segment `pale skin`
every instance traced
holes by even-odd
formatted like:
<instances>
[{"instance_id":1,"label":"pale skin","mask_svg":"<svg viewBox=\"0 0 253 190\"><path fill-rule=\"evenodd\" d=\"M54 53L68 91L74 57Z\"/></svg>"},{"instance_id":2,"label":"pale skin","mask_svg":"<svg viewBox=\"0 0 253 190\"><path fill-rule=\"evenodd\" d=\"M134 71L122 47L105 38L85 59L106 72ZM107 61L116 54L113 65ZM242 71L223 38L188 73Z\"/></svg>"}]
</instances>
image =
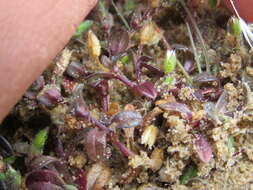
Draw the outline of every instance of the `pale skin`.
<instances>
[{"instance_id":1,"label":"pale skin","mask_svg":"<svg viewBox=\"0 0 253 190\"><path fill-rule=\"evenodd\" d=\"M14 0L8 1L4 0L0 0L0 20L1 24L0 41L0 90L0 122L17 102L28 87L43 71L60 50L65 46L73 34L78 25L95 5L97 0Z\"/></svg>"},{"instance_id":2,"label":"pale skin","mask_svg":"<svg viewBox=\"0 0 253 190\"><path fill-rule=\"evenodd\" d=\"M73 34L78 25L95 5L98 0L9 0L0 0L0 21L1 25L0 40L0 111L0 123L11 109L18 101L29 86L45 69L50 62L66 44ZM248 21L253 22L253 14L251 8L253 5L253 0L234 0L239 12L242 17ZM224 0L228 6L229 0Z\"/></svg>"}]
</instances>

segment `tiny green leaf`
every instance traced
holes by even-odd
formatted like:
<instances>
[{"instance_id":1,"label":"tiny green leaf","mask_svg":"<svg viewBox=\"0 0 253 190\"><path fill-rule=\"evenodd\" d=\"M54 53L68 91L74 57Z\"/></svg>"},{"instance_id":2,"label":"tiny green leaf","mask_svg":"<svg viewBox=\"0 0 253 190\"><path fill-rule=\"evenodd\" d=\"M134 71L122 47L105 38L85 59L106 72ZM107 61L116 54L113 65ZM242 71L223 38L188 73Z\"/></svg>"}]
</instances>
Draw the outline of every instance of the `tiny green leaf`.
<instances>
[{"instance_id":1,"label":"tiny green leaf","mask_svg":"<svg viewBox=\"0 0 253 190\"><path fill-rule=\"evenodd\" d=\"M17 171L11 167L9 167L6 173L6 178L12 180L14 185L16 186L20 186L21 184L21 179L22 179L21 175L19 171Z\"/></svg>"},{"instance_id":2,"label":"tiny green leaf","mask_svg":"<svg viewBox=\"0 0 253 190\"><path fill-rule=\"evenodd\" d=\"M177 60L176 56L175 51L171 50L168 50L165 57L164 64L164 71L165 73L169 73L173 71L176 65L177 61Z\"/></svg>"},{"instance_id":3,"label":"tiny green leaf","mask_svg":"<svg viewBox=\"0 0 253 190\"><path fill-rule=\"evenodd\" d=\"M31 150L33 154L41 154L43 150L44 146L48 136L48 128L44 129L38 132L35 137L31 147L33 149Z\"/></svg>"},{"instance_id":4,"label":"tiny green leaf","mask_svg":"<svg viewBox=\"0 0 253 190\"><path fill-rule=\"evenodd\" d=\"M87 20L83 22L77 27L75 34L76 37L79 37L92 26L93 22L94 21L88 20Z\"/></svg>"},{"instance_id":5,"label":"tiny green leaf","mask_svg":"<svg viewBox=\"0 0 253 190\"><path fill-rule=\"evenodd\" d=\"M171 77L166 77L164 81L165 84L170 85L173 83L174 79Z\"/></svg>"},{"instance_id":6,"label":"tiny green leaf","mask_svg":"<svg viewBox=\"0 0 253 190\"><path fill-rule=\"evenodd\" d=\"M192 179L197 176L197 165L194 163L192 163L188 166L187 167L184 172L180 177L179 179L181 184L185 185L186 184Z\"/></svg>"},{"instance_id":7,"label":"tiny green leaf","mask_svg":"<svg viewBox=\"0 0 253 190\"><path fill-rule=\"evenodd\" d=\"M134 9L135 5L135 4L133 0L128 0L125 2L124 9L127 11L132 11Z\"/></svg>"},{"instance_id":8,"label":"tiny green leaf","mask_svg":"<svg viewBox=\"0 0 253 190\"><path fill-rule=\"evenodd\" d=\"M233 17L231 18L230 27L231 33L236 36L239 36L241 33L242 32L239 19L235 17Z\"/></svg>"},{"instance_id":9,"label":"tiny green leaf","mask_svg":"<svg viewBox=\"0 0 253 190\"><path fill-rule=\"evenodd\" d=\"M233 152L234 150L234 138L231 136L229 136L227 141L227 145L229 152Z\"/></svg>"},{"instance_id":10,"label":"tiny green leaf","mask_svg":"<svg viewBox=\"0 0 253 190\"><path fill-rule=\"evenodd\" d=\"M124 56L120 59L120 61L122 64L127 64L129 61L129 56L126 55Z\"/></svg>"},{"instance_id":11,"label":"tiny green leaf","mask_svg":"<svg viewBox=\"0 0 253 190\"><path fill-rule=\"evenodd\" d=\"M65 190L78 190L75 186L71 185L64 185Z\"/></svg>"}]
</instances>

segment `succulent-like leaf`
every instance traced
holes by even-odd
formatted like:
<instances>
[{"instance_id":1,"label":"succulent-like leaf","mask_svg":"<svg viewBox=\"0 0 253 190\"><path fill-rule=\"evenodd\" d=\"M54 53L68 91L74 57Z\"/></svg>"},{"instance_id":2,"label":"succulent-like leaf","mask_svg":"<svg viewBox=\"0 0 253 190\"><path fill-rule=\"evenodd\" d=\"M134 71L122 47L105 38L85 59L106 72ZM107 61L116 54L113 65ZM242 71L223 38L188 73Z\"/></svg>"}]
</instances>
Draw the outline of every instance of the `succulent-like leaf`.
<instances>
[{"instance_id":1,"label":"succulent-like leaf","mask_svg":"<svg viewBox=\"0 0 253 190\"><path fill-rule=\"evenodd\" d=\"M64 190L63 187L58 186L49 182L38 182L31 184L28 188L28 190Z\"/></svg>"},{"instance_id":2,"label":"succulent-like leaf","mask_svg":"<svg viewBox=\"0 0 253 190\"><path fill-rule=\"evenodd\" d=\"M111 121L113 122L111 123L116 123L118 128L128 128L135 127L141 125L143 121L143 117L142 116L139 112L133 111L122 111L113 116Z\"/></svg>"},{"instance_id":3,"label":"succulent-like leaf","mask_svg":"<svg viewBox=\"0 0 253 190\"><path fill-rule=\"evenodd\" d=\"M35 137L31 146L31 153L34 155L41 154L43 150L44 146L48 136L48 128L44 129L38 132Z\"/></svg>"},{"instance_id":4,"label":"succulent-like leaf","mask_svg":"<svg viewBox=\"0 0 253 190\"><path fill-rule=\"evenodd\" d=\"M95 161L101 160L105 160L109 158L111 154L107 146L107 133L104 131L100 131L96 128L92 129L87 133L85 141L85 148L89 158Z\"/></svg>"},{"instance_id":5,"label":"succulent-like leaf","mask_svg":"<svg viewBox=\"0 0 253 190\"><path fill-rule=\"evenodd\" d=\"M190 109L189 109L187 105L181 103L175 102L170 102L166 103L157 105L162 109L168 111L173 111L185 114L186 115L188 120L191 120L192 118L192 113Z\"/></svg>"},{"instance_id":6,"label":"succulent-like leaf","mask_svg":"<svg viewBox=\"0 0 253 190\"><path fill-rule=\"evenodd\" d=\"M62 101L62 98L60 90L54 85L47 85L49 86L45 86L39 94L38 93L37 99L39 103L48 107L51 107L55 105L61 101Z\"/></svg>"},{"instance_id":7,"label":"succulent-like leaf","mask_svg":"<svg viewBox=\"0 0 253 190\"><path fill-rule=\"evenodd\" d=\"M153 100L156 99L156 98L158 94L154 84L152 82L148 81L141 83L133 87L134 91L141 95L145 96Z\"/></svg>"},{"instance_id":8,"label":"succulent-like leaf","mask_svg":"<svg viewBox=\"0 0 253 190\"><path fill-rule=\"evenodd\" d=\"M83 67L80 63L73 61L68 65L68 66L65 72L66 72L67 75L71 77L76 79L77 78L78 78L86 74L86 73Z\"/></svg>"},{"instance_id":9,"label":"succulent-like leaf","mask_svg":"<svg viewBox=\"0 0 253 190\"><path fill-rule=\"evenodd\" d=\"M41 169L43 170L38 170L31 173L27 176L26 180L26 184L28 188L33 184L37 182L45 182L53 184L58 186L62 186L64 185L64 181L62 180L57 172L51 170L45 169Z\"/></svg>"},{"instance_id":10,"label":"succulent-like leaf","mask_svg":"<svg viewBox=\"0 0 253 190\"><path fill-rule=\"evenodd\" d=\"M211 160L213 156L212 149L209 143L206 138L202 135L199 135L195 141L196 151L198 156L200 160L206 163L210 161Z\"/></svg>"},{"instance_id":11,"label":"succulent-like leaf","mask_svg":"<svg viewBox=\"0 0 253 190\"><path fill-rule=\"evenodd\" d=\"M206 83L210 82L217 81L217 78L210 73L206 72L202 72L204 73L201 73L197 75L193 78L193 81L201 84L202 83Z\"/></svg>"},{"instance_id":12,"label":"succulent-like leaf","mask_svg":"<svg viewBox=\"0 0 253 190\"><path fill-rule=\"evenodd\" d=\"M40 155L36 157L31 160L29 164L29 169L32 170L37 170L47 166L50 164L58 162L60 162L57 158L50 156L46 156Z\"/></svg>"}]
</instances>

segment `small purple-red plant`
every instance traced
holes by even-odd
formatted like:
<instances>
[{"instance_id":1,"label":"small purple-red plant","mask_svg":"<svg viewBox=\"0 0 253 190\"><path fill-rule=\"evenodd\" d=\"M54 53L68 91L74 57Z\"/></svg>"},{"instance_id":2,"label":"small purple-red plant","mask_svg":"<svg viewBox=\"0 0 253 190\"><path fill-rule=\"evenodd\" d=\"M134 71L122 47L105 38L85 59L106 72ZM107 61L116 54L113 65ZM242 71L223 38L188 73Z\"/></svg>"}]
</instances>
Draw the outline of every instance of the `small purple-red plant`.
<instances>
[{"instance_id":1,"label":"small purple-red plant","mask_svg":"<svg viewBox=\"0 0 253 190\"><path fill-rule=\"evenodd\" d=\"M206 138L202 135L199 135L195 141L196 151L198 156L200 160L206 163L210 161L213 157L212 149L209 143Z\"/></svg>"}]
</instances>

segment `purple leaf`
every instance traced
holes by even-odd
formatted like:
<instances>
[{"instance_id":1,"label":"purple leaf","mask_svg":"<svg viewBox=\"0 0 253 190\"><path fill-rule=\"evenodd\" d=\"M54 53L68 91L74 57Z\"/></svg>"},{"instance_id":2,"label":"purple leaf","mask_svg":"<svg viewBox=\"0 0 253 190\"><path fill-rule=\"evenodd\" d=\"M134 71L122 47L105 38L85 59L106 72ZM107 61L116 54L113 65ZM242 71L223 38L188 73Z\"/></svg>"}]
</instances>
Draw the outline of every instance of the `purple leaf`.
<instances>
[{"instance_id":1,"label":"purple leaf","mask_svg":"<svg viewBox=\"0 0 253 190\"><path fill-rule=\"evenodd\" d=\"M27 176L26 180L26 184L28 188L33 184L37 182L45 182L53 184L58 186L62 186L64 185L64 181L62 180L57 172L50 170L46 169L42 169L44 170L38 170L31 173Z\"/></svg>"},{"instance_id":2,"label":"purple leaf","mask_svg":"<svg viewBox=\"0 0 253 190\"><path fill-rule=\"evenodd\" d=\"M112 56L117 55L127 50L128 45L130 40L128 32L124 30L120 29L119 29L115 31L112 31L109 39L109 50Z\"/></svg>"},{"instance_id":3,"label":"purple leaf","mask_svg":"<svg viewBox=\"0 0 253 190\"><path fill-rule=\"evenodd\" d=\"M132 89L134 89L132 90L140 95L141 95L145 96L154 100L157 96L157 91L155 88L154 84L151 82L147 81L140 84L136 84L135 82L130 81L127 77L122 74L116 73L118 74L113 73L109 73L101 72L99 73L94 73L86 77L86 79L92 78L95 77L101 77L106 79L110 79L113 78L118 80L125 84L128 87Z\"/></svg>"},{"instance_id":4,"label":"purple leaf","mask_svg":"<svg viewBox=\"0 0 253 190\"><path fill-rule=\"evenodd\" d=\"M192 120L192 113L190 109L189 109L187 105L181 103L175 102L170 102L166 103L157 105L162 109L166 110L167 111L173 111L181 113L186 115L188 120L190 120L188 121Z\"/></svg>"},{"instance_id":5,"label":"purple leaf","mask_svg":"<svg viewBox=\"0 0 253 190\"><path fill-rule=\"evenodd\" d=\"M135 85L133 88L133 90L139 94L147 97L153 99L151 100L155 100L157 96L157 91L153 83L148 81L147 81L145 82L144 82L140 84Z\"/></svg>"},{"instance_id":6,"label":"purple leaf","mask_svg":"<svg viewBox=\"0 0 253 190\"><path fill-rule=\"evenodd\" d=\"M68 66L65 72L66 72L67 75L71 77L76 79L86 74L86 73L83 67L80 63L73 61L68 65Z\"/></svg>"},{"instance_id":7,"label":"purple leaf","mask_svg":"<svg viewBox=\"0 0 253 190\"><path fill-rule=\"evenodd\" d=\"M57 158L50 156L45 156L42 155L38 156L32 159L29 164L29 169L32 170L37 170L47 166L50 164L58 162L60 162Z\"/></svg>"},{"instance_id":8,"label":"purple leaf","mask_svg":"<svg viewBox=\"0 0 253 190\"><path fill-rule=\"evenodd\" d=\"M212 149L209 143L205 137L201 135L199 135L195 141L196 151L198 156L200 160L206 163L210 161L211 160L213 156Z\"/></svg>"},{"instance_id":9,"label":"purple leaf","mask_svg":"<svg viewBox=\"0 0 253 190\"><path fill-rule=\"evenodd\" d=\"M83 97L82 93L84 84L80 84L78 85L77 85L75 89L74 89L71 106L71 110L75 116L89 121L98 127L102 130L109 132L111 130L104 125L91 115L89 111L83 98Z\"/></svg>"},{"instance_id":10,"label":"purple leaf","mask_svg":"<svg viewBox=\"0 0 253 190\"><path fill-rule=\"evenodd\" d=\"M152 57L146 56L141 56L142 48L143 47L139 47L138 52L137 50L137 54L133 54L133 59L134 69L136 74L136 78L138 82L140 80L141 70L144 67L150 71L151 72L161 77L164 75L164 72L161 70L157 68L152 65L146 63L152 60Z\"/></svg>"},{"instance_id":11,"label":"purple leaf","mask_svg":"<svg viewBox=\"0 0 253 190\"><path fill-rule=\"evenodd\" d=\"M89 115L89 113L87 109L86 103L84 102L83 95L83 91L84 85L82 84L80 84L76 86L73 92L72 105L69 107L73 107L72 108L71 112L72 111L76 117L79 117L87 119Z\"/></svg>"},{"instance_id":12,"label":"purple leaf","mask_svg":"<svg viewBox=\"0 0 253 190\"><path fill-rule=\"evenodd\" d=\"M157 68L150 64L144 63L142 63L141 66L146 68L147 69L151 72L159 76L159 77L163 77L164 76L164 72L161 70Z\"/></svg>"},{"instance_id":13,"label":"purple leaf","mask_svg":"<svg viewBox=\"0 0 253 190\"><path fill-rule=\"evenodd\" d=\"M56 185L49 182L38 182L31 184L28 188L28 190L65 190L61 187Z\"/></svg>"},{"instance_id":14,"label":"purple leaf","mask_svg":"<svg viewBox=\"0 0 253 190\"><path fill-rule=\"evenodd\" d=\"M133 111L122 111L113 116L111 122L117 124L117 127L122 128L129 128L139 126L141 125L143 121L143 117L142 116L139 112Z\"/></svg>"},{"instance_id":15,"label":"purple leaf","mask_svg":"<svg viewBox=\"0 0 253 190\"><path fill-rule=\"evenodd\" d=\"M140 81L141 71L141 69L145 63L151 60L152 60L152 58L148 56L141 56L142 49L142 45L141 47L140 45L137 51L137 54L133 54L133 59L134 69L136 76L137 81Z\"/></svg>"},{"instance_id":16,"label":"purple leaf","mask_svg":"<svg viewBox=\"0 0 253 190\"><path fill-rule=\"evenodd\" d=\"M77 101L74 109L75 116L78 117L88 119L89 115L89 113L87 109L85 103L84 105L83 101L79 100L81 101Z\"/></svg>"},{"instance_id":17,"label":"purple leaf","mask_svg":"<svg viewBox=\"0 0 253 190\"><path fill-rule=\"evenodd\" d=\"M113 141L113 144L118 148L121 153L127 157L133 156L134 155L124 144L119 141Z\"/></svg>"},{"instance_id":18,"label":"purple leaf","mask_svg":"<svg viewBox=\"0 0 253 190\"><path fill-rule=\"evenodd\" d=\"M118 76L113 73L101 72L96 72L94 73L93 73L87 76L86 79L87 80L93 78L102 78L107 79L118 78L116 77Z\"/></svg>"},{"instance_id":19,"label":"purple leaf","mask_svg":"<svg viewBox=\"0 0 253 190\"><path fill-rule=\"evenodd\" d=\"M141 56L138 58L138 62L142 63L146 63L152 60L152 57L148 56ZM139 51L143 50L142 49L141 47ZM140 54L140 53L139 52L139 54Z\"/></svg>"},{"instance_id":20,"label":"purple leaf","mask_svg":"<svg viewBox=\"0 0 253 190\"><path fill-rule=\"evenodd\" d=\"M98 89L100 96L102 108L103 111L106 112L108 111L109 103L109 96L108 98L109 92L108 93L109 87L108 82L107 80L103 80L97 84L96 88Z\"/></svg>"},{"instance_id":21,"label":"purple leaf","mask_svg":"<svg viewBox=\"0 0 253 190\"><path fill-rule=\"evenodd\" d=\"M224 115L232 118L234 117L234 112L225 112Z\"/></svg>"},{"instance_id":22,"label":"purple leaf","mask_svg":"<svg viewBox=\"0 0 253 190\"><path fill-rule=\"evenodd\" d=\"M49 86L44 87L44 89L38 94L37 99L39 103L46 106L51 107L63 100L63 98L62 98L60 90L54 85Z\"/></svg>"},{"instance_id":23,"label":"purple leaf","mask_svg":"<svg viewBox=\"0 0 253 190\"><path fill-rule=\"evenodd\" d=\"M201 84L202 83L206 83L216 81L218 81L218 79L214 76L211 74L207 72L202 72L204 73L201 73L197 75L193 78L193 81Z\"/></svg>"},{"instance_id":24,"label":"purple leaf","mask_svg":"<svg viewBox=\"0 0 253 190\"><path fill-rule=\"evenodd\" d=\"M85 148L89 158L95 161L101 160L105 160L109 158L111 156L111 152L107 150L109 150L107 146L107 132L103 131L99 131L97 128L93 128L95 129L92 129L87 133L85 141Z\"/></svg>"}]
</instances>

